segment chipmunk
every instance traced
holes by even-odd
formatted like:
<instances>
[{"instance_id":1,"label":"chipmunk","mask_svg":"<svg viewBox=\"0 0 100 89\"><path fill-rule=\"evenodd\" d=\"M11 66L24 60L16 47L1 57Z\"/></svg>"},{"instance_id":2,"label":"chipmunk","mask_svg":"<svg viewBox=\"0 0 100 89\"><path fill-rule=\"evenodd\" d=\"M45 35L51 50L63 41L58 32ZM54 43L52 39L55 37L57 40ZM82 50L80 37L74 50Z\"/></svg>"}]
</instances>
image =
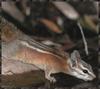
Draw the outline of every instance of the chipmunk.
<instances>
[{"instance_id":1,"label":"chipmunk","mask_svg":"<svg viewBox=\"0 0 100 89\"><path fill-rule=\"evenodd\" d=\"M45 78L49 80L51 81L49 82L56 82L56 80L55 78L50 76L51 74L56 73L62 72L76 77L80 79L82 79L86 81L92 80L96 77L95 74L94 74L91 66L81 59L79 52L76 50L74 50L71 54L71 55L61 50L47 46L47 45L40 43L34 40L30 37L24 34L23 34L16 36L16 39L12 40L10 41L12 42L2 42L2 57L8 58L10 59L17 60L21 61L25 63L32 64L38 68L44 71L45 73Z\"/></svg>"}]
</instances>

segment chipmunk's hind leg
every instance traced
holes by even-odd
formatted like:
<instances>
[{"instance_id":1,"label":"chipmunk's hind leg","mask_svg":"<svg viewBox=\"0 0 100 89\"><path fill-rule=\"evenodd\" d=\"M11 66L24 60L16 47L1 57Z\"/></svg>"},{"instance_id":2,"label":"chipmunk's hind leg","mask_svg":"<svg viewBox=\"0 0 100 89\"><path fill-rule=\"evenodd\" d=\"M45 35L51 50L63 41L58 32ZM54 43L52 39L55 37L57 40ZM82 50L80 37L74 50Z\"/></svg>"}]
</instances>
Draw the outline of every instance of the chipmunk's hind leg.
<instances>
[{"instance_id":1,"label":"chipmunk's hind leg","mask_svg":"<svg viewBox=\"0 0 100 89\"><path fill-rule=\"evenodd\" d=\"M50 76L52 72L48 70L46 70L45 73L45 78L49 80L51 80L49 81L55 83L56 81L56 79L55 78Z\"/></svg>"}]
</instances>

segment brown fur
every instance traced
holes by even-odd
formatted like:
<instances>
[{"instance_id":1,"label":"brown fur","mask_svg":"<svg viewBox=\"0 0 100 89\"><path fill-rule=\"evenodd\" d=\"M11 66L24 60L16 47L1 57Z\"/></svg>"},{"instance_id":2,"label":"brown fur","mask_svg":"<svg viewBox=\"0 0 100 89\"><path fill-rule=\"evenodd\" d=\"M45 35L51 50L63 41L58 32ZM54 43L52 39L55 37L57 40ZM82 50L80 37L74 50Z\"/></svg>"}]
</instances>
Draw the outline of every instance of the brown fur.
<instances>
[{"instance_id":1,"label":"brown fur","mask_svg":"<svg viewBox=\"0 0 100 89\"><path fill-rule=\"evenodd\" d=\"M16 54L15 58L14 59L20 60L25 62L28 63L36 65L46 65L46 67L53 68L53 69L56 68L56 70L62 71L63 68L63 72L65 70L67 70L67 60L65 60L59 57L55 56L51 54L39 52L33 49L27 48L28 47L23 47L23 48L19 50Z\"/></svg>"}]
</instances>

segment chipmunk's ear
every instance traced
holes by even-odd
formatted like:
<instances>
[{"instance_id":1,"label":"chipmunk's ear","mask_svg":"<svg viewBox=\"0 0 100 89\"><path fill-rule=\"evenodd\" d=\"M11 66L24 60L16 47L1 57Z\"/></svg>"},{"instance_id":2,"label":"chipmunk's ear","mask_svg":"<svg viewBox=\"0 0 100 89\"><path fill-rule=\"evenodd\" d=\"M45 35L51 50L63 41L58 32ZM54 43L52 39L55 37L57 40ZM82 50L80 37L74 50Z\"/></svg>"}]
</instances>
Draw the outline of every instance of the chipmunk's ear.
<instances>
[{"instance_id":1,"label":"chipmunk's ear","mask_svg":"<svg viewBox=\"0 0 100 89\"><path fill-rule=\"evenodd\" d=\"M72 67L74 67L78 66L78 62L79 62L81 58L79 52L76 50L74 50L71 54L71 59Z\"/></svg>"}]
</instances>

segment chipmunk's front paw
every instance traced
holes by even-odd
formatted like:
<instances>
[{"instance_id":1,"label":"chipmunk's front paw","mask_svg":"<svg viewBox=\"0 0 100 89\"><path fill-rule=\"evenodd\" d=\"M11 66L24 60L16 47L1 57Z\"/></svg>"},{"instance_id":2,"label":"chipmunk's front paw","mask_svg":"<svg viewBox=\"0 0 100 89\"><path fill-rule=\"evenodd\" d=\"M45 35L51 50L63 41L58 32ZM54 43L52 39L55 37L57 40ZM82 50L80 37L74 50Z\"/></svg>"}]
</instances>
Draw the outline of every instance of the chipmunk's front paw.
<instances>
[{"instance_id":1,"label":"chipmunk's front paw","mask_svg":"<svg viewBox=\"0 0 100 89\"><path fill-rule=\"evenodd\" d=\"M55 83L56 81L57 80L53 77L51 77L49 78L50 82Z\"/></svg>"},{"instance_id":2,"label":"chipmunk's front paw","mask_svg":"<svg viewBox=\"0 0 100 89\"><path fill-rule=\"evenodd\" d=\"M51 73L49 72L50 73L46 72L45 73L46 80L47 78L51 83L55 83L56 81L56 79L55 78L50 76Z\"/></svg>"}]
</instances>

